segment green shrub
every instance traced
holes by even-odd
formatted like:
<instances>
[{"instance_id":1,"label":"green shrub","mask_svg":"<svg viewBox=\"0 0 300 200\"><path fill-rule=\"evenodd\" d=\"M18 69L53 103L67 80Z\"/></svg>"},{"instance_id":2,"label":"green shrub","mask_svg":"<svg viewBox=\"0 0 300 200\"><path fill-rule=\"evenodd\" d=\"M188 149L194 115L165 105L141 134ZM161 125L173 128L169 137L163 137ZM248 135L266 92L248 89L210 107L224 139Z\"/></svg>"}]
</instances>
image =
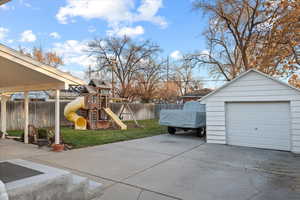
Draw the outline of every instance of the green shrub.
<instances>
[{"instance_id":1,"label":"green shrub","mask_svg":"<svg viewBox=\"0 0 300 200\"><path fill-rule=\"evenodd\" d=\"M43 139L47 139L47 130L45 129L38 129L38 138Z\"/></svg>"}]
</instances>

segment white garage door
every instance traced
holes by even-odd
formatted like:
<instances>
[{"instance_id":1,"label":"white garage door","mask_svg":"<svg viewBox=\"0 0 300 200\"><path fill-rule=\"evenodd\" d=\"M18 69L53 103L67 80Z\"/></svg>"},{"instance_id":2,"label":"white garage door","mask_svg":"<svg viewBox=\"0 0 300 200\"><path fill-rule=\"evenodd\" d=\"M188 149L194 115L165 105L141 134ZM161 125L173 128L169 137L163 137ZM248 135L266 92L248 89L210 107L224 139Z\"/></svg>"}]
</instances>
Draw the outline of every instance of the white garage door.
<instances>
[{"instance_id":1,"label":"white garage door","mask_svg":"<svg viewBox=\"0 0 300 200\"><path fill-rule=\"evenodd\" d=\"M268 102L266 103L227 103L226 110L226 123L227 143L233 145L245 146L262 148L282 150L290 150L290 118L289 103L285 102Z\"/></svg>"}]
</instances>

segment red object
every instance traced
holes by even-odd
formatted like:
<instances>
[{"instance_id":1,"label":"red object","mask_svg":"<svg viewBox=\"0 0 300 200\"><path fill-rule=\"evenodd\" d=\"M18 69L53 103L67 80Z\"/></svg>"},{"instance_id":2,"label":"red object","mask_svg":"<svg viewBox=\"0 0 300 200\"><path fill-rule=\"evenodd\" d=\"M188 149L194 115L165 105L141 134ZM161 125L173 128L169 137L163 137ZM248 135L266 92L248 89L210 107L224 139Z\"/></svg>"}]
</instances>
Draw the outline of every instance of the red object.
<instances>
[{"instance_id":1,"label":"red object","mask_svg":"<svg viewBox=\"0 0 300 200\"><path fill-rule=\"evenodd\" d=\"M53 144L52 147L54 152L60 152L64 151L64 145L62 144Z\"/></svg>"}]
</instances>

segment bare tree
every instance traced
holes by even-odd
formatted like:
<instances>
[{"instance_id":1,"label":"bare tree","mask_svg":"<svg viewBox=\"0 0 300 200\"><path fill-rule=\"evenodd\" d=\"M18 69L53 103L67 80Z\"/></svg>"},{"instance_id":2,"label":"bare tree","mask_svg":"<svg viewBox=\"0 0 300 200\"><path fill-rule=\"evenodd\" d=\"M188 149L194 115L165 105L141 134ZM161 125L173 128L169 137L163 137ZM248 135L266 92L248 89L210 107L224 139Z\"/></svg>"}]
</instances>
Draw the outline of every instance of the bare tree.
<instances>
[{"instance_id":1,"label":"bare tree","mask_svg":"<svg viewBox=\"0 0 300 200\"><path fill-rule=\"evenodd\" d=\"M101 39L95 39L89 43L89 51L92 55L97 57L98 64L93 70L94 72L101 71L111 72L112 70L114 75L115 74L119 88L118 91L118 95L123 98L132 98L132 90L135 76L139 72L144 68L143 62L156 54L160 51L160 47L150 41L136 42L125 36L121 38L114 37Z\"/></svg>"},{"instance_id":2,"label":"bare tree","mask_svg":"<svg viewBox=\"0 0 300 200\"><path fill-rule=\"evenodd\" d=\"M135 92L136 96L142 100L142 102L148 103L152 100L157 97L159 89L159 84L161 80L161 72L166 62L164 61L158 61L154 59L150 58L145 61L143 61L143 66L142 70L138 71L136 75L135 76Z\"/></svg>"},{"instance_id":3,"label":"bare tree","mask_svg":"<svg viewBox=\"0 0 300 200\"><path fill-rule=\"evenodd\" d=\"M200 65L207 66L212 74L219 77L223 76L226 80L230 80L234 78L242 72L251 68L255 68L270 75L275 76L288 77L297 70L299 66L298 57L299 52L295 51L299 48L300 41L299 28L300 21L299 18L299 1L293 0L281 0L277 1L267 0L199 0L194 3L195 10L200 10L209 15L209 24L208 28L204 34L206 36L208 47L208 51L191 55L191 59L198 60Z\"/></svg>"},{"instance_id":4,"label":"bare tree","mask_svg":"<svg viewBox=\"0 0 300 200\"><path fill-rule=\"evenodd\" d=\"M165 103L176 102L177 99L180 94L179 89L177 85L174 81L170 80L168 81L164 81L159 83L158 88L159 86L159 90L157 92L157 98L161 103Z\"/></svg>"},{"instance_id":5,"label":"bare tree","mask_svg":"<svg viewBox=\"0 0 300 200\"><path fill-rule=\"evenodd\" d=\"M197 66L197 61L196 63L194 59L189 59L189 56L184 55L182 59L178 61L174 68L171 76L171 80L177 85L180 95L184 95L195 90L202 88L202 84L200 80L196 80L194 75L194 71Z\"/></svg>"},{"instance_id":6,"label":"bare tree","mask_svg":"<svg viewBox=\"0 0 300 200\"><path fill-rule=\"evenodd\" d=\"M46 52L40 47L33 47L32 52L27 52L24 48L20 47L19 48L20 53L21 53L30 57L42 63L55 67L57 67L64 64L62 57L57 54L57 53L52 51Z\"/></svg>"}]
</instances>

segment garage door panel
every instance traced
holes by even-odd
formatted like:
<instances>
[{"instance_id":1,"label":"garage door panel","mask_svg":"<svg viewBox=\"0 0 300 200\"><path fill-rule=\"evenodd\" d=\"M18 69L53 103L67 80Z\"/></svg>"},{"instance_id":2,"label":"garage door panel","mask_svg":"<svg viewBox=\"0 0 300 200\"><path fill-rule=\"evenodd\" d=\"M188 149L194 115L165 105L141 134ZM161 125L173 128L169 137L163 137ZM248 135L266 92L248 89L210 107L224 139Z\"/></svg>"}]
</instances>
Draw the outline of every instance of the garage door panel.
<instances>
[{"instance_id":1,"label":"garage door panel","mask_svg":"<svg viewBox=\"0 0 300 200\"><path fill-rule=\"evenodd\" d=\"M232 117L230 118L232 122L238 122L247 120L249 124L250 123L254 123L269 124L276 125L276 123L284 123L286 124L290 122L285 118L290 116L281 117L283 116L276 116L276 114L273 115L269 116L259 116L239 117ZM230 113L236 115L240 115L240 113ZM257 113L257 115L265 115L262 113Z\"/></svg>"},{"instance_id":2,"label":"garage door panel","mask_svg":"<svg viewBox=\"0 0 300 200\"><path fill-rule=\"evenodd\" d=\"M270 114L271 113L265 114L262 116L256 114L260 113L264 113L263 112L253 113L245 113L235 112L233 116L231 116L232 121L233 120L237 120L237 121L246 119L248 120L252 119L250 120L258 121L258 123L261 119L272 118L274 119L271 121L280 121L287 122L286 115L276 116L276 118L274 118L274 115L278 115L278 113L274 113Z\"/></svg>"},{"instance_id":3,"label":"garage door panel","mask_svg":"<svg viewBox=\"0 0 300 200\"><path fill-rule=\"evenodd\" d=\"M282 150L288 151L290 149L286 149L286 146L284 145L273 144L267 143L251 143L236 141L232 141L235 142L239 142L238 146L252 147L259 148L269 149ZM234 143L233 145L235 145Z\"/></svg>"},{"instance_id":4,"label":"garage door panel","mask_svg":"<svg viewBox=\"0 0 300 200\"><path fill-rule=\"evenodd\" d=\"M244 127L244 129L240 129L236 128L235 130L231 130L229 135L227 136L229 137L235 133L242 136L245 135L247 136L260 137L274 136L274 137L278 136L287 137L282 134L287 132L288 131L283 128L279 128L281 129L276 130L276 132L271 128L267 129L263 129L259 131L247 130L247 127ZM234 127L230 128L233 129L234 129Z\"/></svg>"},{"instance_id":5,"label":"garage door panel","mask_svg":"<svg viewBox=\"0 0 300 200\"><path fill-rule=\"evenodd\" d=\"M237 137L239 136L232 138L232 141L235 142L243 143L247 144L260 145L267 145L267 144L280 146L284 146L283 144L279 143L273 144L275 143L270 143L266 140L264 140L269 138L258 138L254 139L250 137ZM282 138L280 138L284 140L283 141L286 139ZM287 142L287 141L288 140L284 141Z\"/></svg>"},{"instance_id":6,"label":"garage door panel","mask_svg":"<svg viewBox=\"0 0 300 200\"><path fill-rule=\"evenodd\" d=\"M289 136L290 128L290 119L289 102L272 102L260 103L255 102L251 103L226 103L226 122L227 144L253 147L274 149L285 150L289 150L290 142Z\"/></svg>"},{"instance_id":7,"label":"garage door panel","mask_svg":"<svg viewBox=\"0 0 300 200\"><path fill-rule=\"evenodd\" d=\"M281 129L279 128L283 128L285 129L288 125L289 127L289 123L287 122L278 121L274 120L273 122L266 122L266 123L259 121L261 122L257 122L249 121L251 119L247 119L248 122L241 128L253 128L253 130L261 130L267 128L276 128L274 127ZM239 120L240 121L236 121L232 122L231 127L235 127L239 128L241 123L243 123L243 122Z\"/></svg>"},{"instance_id":8,"label":"garage door panel","mask_svg":"<svg viewBox=\"0 0 300 200\"><path fill-rule=\"evenodd\" d=\"M251 113L247 111L241 111L239 112L231 112L232 116L230 116L232 120L253 119L251 120L260 121L262 119L269 118L273 118L273 120L277 120L279 121L283 120L284 121L289 121L286 118L285 111L281 111L269 113L263 113L269 111L263 111L251 112ZM261 113L264 115L259 115L257 114ZM278 115L274 117L274 115Z\"/></svg>"},{"instance_id":9,"label":"garage door panel","mask_svg":"<svg viewBox=\"0 0 300 200\"><path fill-rule=\"evenodd\" d=\"M248 108L252 108L256 109L259 108L259 111L263 111L263 112L267 111L270 112L275 111L273 112L280 111L284 111L286 110L286 106L290 105L289 104L288 102L235 102L231 103L227 103L227 105L232 104L230 105L234 104L234 107L231 107L231 110L234 111L240 111L245 108L245 106L246 104ZM247 110L247 112L254 112L258 110Z\"/></svg>"},{"instance_id":10,"label":"garage door panel","mask_svg":"<svg viewBox=\"0 0 300 200\"><path fill-rule=\"evenodd\" d=\"M288 138L282 134L277 134L279 133L273 134L256 134L252 132L248 131L245 131L244 134L240 134L241 131L244 131L242 130L240 131L234 131L230 132L230 135L228 135L228 138L241 137L249 138L253 138L254 141L257 137L258 139L267 138L281 138L285 140L288 140Z\"/></svg>"},{"instance_id":11,"label":"garage door panel","mask_svg":"<svg viewBox=\"0 0 300 200\"><path fill-rule=\"evenodd\" d=\"M229 138L231 141L236 140L247 140L248 143L254 142L256 143L258 141L263 141L267 140L278 139L284 141L286 141L287 143L288 139L287 138L279 135L275 136L277 135L269 136L269 137L267 136L261 137L253 135L248 134L250 135L248 136L246 135L242 136L237 133L233 133Z\"/></svg>"},{"instance_id":12,"label":"garage door panel","mask_svg":"<svg viewBox=\"0 0 300 200\"><path fill-rule=\"evenodd\" d=\"M253 123L247 124L242 127L241 126L242 121L241 123L237 123L230 125L231 129L239 131L248 131L254 133L272 134L277 134L275 133L282 134L279 132L287 132L286 126L287 128L289 125L288 123L276 124L277 125L258 123ZM241 132L242 135L245 132ZM276 129L276 131L272 131Z\"/></svg>"}]
</instances>

